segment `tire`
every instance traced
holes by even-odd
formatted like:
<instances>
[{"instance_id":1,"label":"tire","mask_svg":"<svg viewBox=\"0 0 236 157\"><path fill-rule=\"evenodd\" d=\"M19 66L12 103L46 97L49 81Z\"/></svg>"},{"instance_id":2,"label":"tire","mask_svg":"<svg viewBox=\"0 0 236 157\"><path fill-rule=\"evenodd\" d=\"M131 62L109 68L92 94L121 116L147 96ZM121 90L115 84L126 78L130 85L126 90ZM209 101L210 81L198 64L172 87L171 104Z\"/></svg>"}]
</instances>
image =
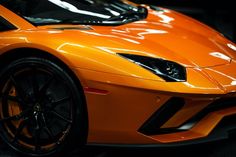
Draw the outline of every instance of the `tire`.
<instances>
[{"instance_id":1,"label":"tire","mask_svg":"<svg viewBox=\"0 0 236 157\"><path fill-rule=\"evenodd\" d=\"M84 102L82 90L69 74L58 64L47 59L34 57L26 57L11 62L0 71L0 135L5 143L16 151L24 155L31 156L52 156L57 155L83 145L85 144L87 136L87 116L86 107Z\"/></svg>"}]
</instances>

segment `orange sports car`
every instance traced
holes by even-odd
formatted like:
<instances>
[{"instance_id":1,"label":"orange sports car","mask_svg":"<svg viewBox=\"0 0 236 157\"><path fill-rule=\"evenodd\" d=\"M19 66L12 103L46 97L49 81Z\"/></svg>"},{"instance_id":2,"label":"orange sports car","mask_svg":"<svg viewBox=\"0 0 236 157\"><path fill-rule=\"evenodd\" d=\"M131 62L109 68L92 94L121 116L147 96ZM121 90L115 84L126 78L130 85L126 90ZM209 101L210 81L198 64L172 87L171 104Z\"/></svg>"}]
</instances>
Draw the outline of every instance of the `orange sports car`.
<instances>
[{"instance_id":1,"label":"orange sports car","mask_svg":"<svg viewBox=\"0 0 236 157\"><path fill-rule=\"evenodd\" d=\"M203 142L227 138L229 134L234 132L236 125L232 120L236 114L236 45L221 34L201 23L171 10L145 5L138 5L128 1L112 0L0 0L0 7L0 134L3 140L13 149L23 154L35 156L50 156L86 145L154 147Z\"/></svg>"}]
</instances>

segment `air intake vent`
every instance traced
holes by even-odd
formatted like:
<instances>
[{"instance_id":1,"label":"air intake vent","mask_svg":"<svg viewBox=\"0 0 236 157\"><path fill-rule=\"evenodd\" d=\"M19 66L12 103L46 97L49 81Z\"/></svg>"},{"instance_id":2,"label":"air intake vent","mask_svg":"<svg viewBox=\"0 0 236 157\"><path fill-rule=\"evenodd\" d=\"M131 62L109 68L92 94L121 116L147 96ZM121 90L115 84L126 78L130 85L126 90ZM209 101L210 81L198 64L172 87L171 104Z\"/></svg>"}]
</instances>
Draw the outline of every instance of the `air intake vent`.
<instances>
[{"instance_id":1,"label":"air intake vent","mask_svg":"<svg viewBox=\"0 0 236 157\"><path fill-rule=\"evenodd\" d=\"M139 130L139 132L140 132L147 135L161 134L166 129L161 129L161 126L164 124L174 115L183 107L185 103L184 99L180 98L179 98L174 97L170 99L148 119Z\"/></svg>"}]
</instances>

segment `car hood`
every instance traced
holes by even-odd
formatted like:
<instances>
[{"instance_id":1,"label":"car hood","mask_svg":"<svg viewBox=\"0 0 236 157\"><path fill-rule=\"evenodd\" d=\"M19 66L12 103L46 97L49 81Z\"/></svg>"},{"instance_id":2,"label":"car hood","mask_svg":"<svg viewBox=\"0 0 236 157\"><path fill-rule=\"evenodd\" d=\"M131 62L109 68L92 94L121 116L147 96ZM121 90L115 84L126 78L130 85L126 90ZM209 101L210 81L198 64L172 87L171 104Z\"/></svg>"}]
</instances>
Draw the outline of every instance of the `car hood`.
<instances>
[{"instance_id":1,"label":"car hood","mask_svg":"<svg viewBox=\"0 0 236 157\"><path fill-rule=\"evenodd\" d=\"M208 67L227 64L234 58L234 50L230 49L229 44L234 45L224 37L212 29L190 18L178 13L164 9L160 11L149 10L149 14L147 19L119 26L85 26L78 28L78 26L62 27L64 26L48 26L52 29L63 29L63 36L73 36L73 42L78 42L83 45L89 46L110 53L124 53L141 55L165 59L177 62L187 67ZM67 40L72 40L71 38Z\"/></svg>"}]
</instances>

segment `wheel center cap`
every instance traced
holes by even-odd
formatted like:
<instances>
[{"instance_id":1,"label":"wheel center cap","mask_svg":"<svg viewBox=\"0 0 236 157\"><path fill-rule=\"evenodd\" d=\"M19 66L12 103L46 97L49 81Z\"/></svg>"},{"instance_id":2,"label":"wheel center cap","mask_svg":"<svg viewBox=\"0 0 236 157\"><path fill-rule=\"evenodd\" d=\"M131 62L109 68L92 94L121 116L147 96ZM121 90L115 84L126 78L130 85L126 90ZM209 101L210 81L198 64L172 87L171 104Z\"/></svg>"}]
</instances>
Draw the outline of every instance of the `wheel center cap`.
<instances>
[{"instance_id":1,"label":"wheel center cap","mask_svg":"<svg viewBox=\"0 0 236 157\"><path fill-rule=\"evenodd\" d=\"M36 103L34 107L34 111L39 112L41 111L41 105L38 103Z\"/></svg>"}]
</instances>

